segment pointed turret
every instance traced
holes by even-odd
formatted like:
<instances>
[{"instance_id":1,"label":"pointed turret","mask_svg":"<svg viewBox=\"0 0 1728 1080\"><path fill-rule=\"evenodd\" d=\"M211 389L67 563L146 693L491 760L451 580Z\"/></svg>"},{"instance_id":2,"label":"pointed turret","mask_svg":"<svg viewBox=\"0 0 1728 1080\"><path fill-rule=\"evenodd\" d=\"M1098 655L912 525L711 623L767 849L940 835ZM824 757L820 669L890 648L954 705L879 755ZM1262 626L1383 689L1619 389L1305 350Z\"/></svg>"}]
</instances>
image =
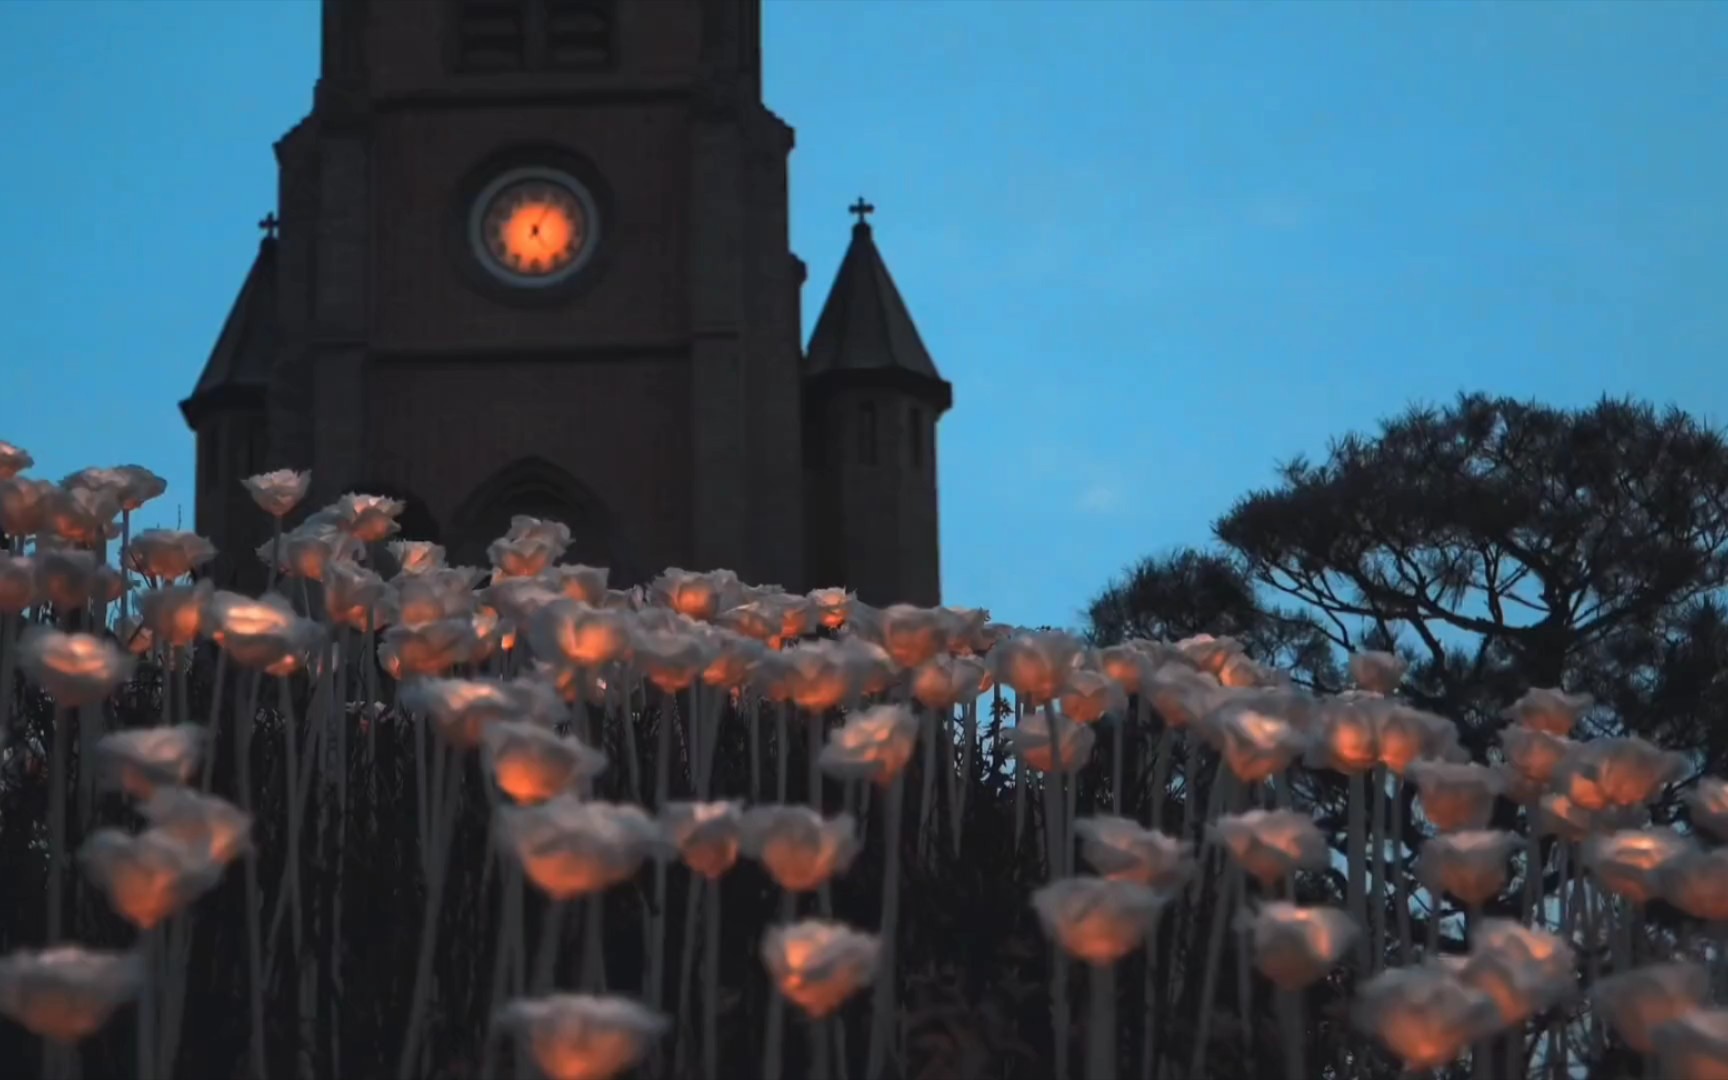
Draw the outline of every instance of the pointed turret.
<instances>
[{"instance_id":1,"label":"pointed turret","mask_svg":"<svg viewBox=\"0 0 1728 1080\"><path fill-rule=\"evenodd\" d=\"M251 576L263 577L252 550L267 537L266 524L239 481L262 470L267 445L266 393L278 346L277 315L277 247L273 214L261 223L267 232L191 395L180 403L182 414L196 441L196 530L216 544L220 555L214 570L218 583L228 587L251 584Z\"/></svg>"},{"instance_id":2,"label":"pointed turret","mask_svg":"<svg viewBox=\"0 0 1728 1080\"><path fill-rule=\"evenodd\" d=\"M807 349L805 392L808 564L814 585L845 585L873 605L901 602L932 605L940 601L940 582L936 471L936 424L952 402L952 388L940 375L883 260L866 217L875 209L861 198L850 209L859 219Z\"/></svg>"}]
</instances>

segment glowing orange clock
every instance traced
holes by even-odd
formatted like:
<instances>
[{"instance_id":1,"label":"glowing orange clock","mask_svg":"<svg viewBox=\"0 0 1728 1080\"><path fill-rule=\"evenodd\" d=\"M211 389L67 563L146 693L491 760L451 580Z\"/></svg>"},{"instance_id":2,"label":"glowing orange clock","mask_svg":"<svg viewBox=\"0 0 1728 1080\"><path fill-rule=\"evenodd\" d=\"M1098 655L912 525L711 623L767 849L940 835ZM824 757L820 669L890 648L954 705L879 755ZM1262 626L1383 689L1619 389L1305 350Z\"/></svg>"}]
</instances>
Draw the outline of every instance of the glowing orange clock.
<instances>
[{"instance_id":1,"label":"glowing orange clock","mask_svg":"<svg viewBox=\"0 0 1728 1080\"><path fill-rule=\"evenodd\" d=\"M471 230L476 252L494 275L511 284L527 287L544 286L566 279L585 263L593 247L596 219L592 198L578 182L562 173L545 169L522 169L502 176L489 185L476 202Z\"/></svg>"}]
</instances>

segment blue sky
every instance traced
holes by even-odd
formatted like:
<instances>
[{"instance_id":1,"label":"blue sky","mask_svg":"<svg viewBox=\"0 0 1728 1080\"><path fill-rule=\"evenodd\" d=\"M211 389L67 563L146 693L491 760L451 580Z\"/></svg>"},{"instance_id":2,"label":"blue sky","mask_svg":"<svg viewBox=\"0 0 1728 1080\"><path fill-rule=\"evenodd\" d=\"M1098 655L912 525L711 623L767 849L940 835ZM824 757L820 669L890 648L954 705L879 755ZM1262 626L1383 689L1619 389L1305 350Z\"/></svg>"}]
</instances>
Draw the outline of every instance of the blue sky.
<instances>
[{"instance_id":1,"label":"blue sky","mask_svg":"<svg viewBox=\"0 0 1728 1080\"><path fill-rule=\"evenodd\" d=\"M876 238L957 400L940 433L945 598L1019 623L1071 623L1087 598L1137 555L1208 538L1208 523L1285 459L1420 400L1444 401L1465 388L1578 405L1605 393L1636 395L1728 421L1728 55L1728 6L1702 3L1157 3L1126 0L770 0L765 18L766 97L799 132L792 171L794 247L811 267L805 318L814 320L847 239L846 205L861 192L877 205ZM0 437L31 448L50 477L90 464L147 463L171 480L157 522L190 519L191 441L177 414L239 285L275 191L271 143L307 111L317 59L317 5L303 0L12 0L0 4L0 140L7 172L0 212Z\"/></svg>"}]
</instances>

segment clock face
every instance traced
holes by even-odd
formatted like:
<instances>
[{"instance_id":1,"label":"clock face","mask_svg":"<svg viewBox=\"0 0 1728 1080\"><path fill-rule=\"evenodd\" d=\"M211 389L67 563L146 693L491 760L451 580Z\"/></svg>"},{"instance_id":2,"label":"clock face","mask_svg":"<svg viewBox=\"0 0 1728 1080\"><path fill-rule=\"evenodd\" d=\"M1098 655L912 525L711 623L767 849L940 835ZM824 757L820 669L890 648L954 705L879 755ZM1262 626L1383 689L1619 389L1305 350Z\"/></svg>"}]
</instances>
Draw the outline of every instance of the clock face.
<instances>
[{"instance_id":1,"label":"clock face","mask_svg":"<svg viewBox=\"0 0 1728 1080\"><path fill-rule=\"evenodd\" d=\"M478 258L496 278L520 287L542 287L565 280L585 263L592 252L597 224L593 200L584 187L566 174L547 169L520 169L498 178L483 191L474 208L470 232Z\"/></svg>"}]
</instances>

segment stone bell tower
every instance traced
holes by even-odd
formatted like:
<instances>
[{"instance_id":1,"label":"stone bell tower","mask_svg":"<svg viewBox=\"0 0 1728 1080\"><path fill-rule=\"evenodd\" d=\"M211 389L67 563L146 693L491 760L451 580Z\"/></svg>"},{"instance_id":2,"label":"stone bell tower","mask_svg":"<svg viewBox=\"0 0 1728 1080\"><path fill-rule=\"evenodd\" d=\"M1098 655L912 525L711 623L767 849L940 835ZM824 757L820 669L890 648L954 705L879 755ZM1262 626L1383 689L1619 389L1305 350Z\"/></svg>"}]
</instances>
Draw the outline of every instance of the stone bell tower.
<instances>
[{"instance_id":1,"label":"stone bell tower","mask_svg":"<svg viewBox=\"0 0 1728 1080\"><path fill-rule=\"evenodd\" d=\"M748 580L798 588L845 583L875 602L936 599L935 422L950 401L861 220L805 361L799 338L803 266L788 246L787 164L794 133L761 101L760 0L323 0L321 66L310 113L276 143L280 188L258 254L183 414L198 443L197 527L223 551L215 572L223 585L262 585L253 551L269 534L238 480L269 467L312 469L311 508L353 489L404 499L403 533L445 543L454 561L476 563L516 513L564 521L575 535L571 559L612 567L615 583L638 581L666 566L733 569Z\"/></svg>"},{"instance_id":2,"label":"stone bell tower","mask_svg":"<svg viewBox=\"0 0 1728 1080\"><path fill-rule=\"evenodd\" d=\"M221 346L183 410L213 468L200 482L199 526L231 555L244 530L245 504L232 498L238 440L259 463L313 469L315 504L356 488L409 500L408 531L432 532L459 559L474 560L517 512L564 520L577 536L572 558L609 565L625 581L670 565L732 568L751 579L804 584L798 293L804 270L788 248L786 180L793 132L761 102L758 0L324 0L322 63L310 114L278 142L280 234L267 242L230 319L257 337Z\"/></svg>"}]
</instances>

